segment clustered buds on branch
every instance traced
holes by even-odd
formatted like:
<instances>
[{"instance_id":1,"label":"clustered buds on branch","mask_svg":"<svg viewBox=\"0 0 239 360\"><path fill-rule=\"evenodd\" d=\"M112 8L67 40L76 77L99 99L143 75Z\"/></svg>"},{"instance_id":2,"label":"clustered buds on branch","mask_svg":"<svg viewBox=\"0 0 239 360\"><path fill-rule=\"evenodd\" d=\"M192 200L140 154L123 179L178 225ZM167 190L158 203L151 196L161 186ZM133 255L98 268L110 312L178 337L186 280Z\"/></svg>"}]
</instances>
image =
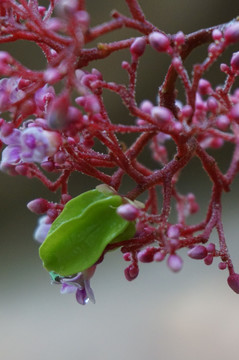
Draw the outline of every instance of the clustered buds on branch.
<instances>
[{"instance_id":1,"label":"clustered buds on branch","mask_svg":"<svg viewBox=\"0 0 239 360\"><path fill-rule=\"evenodd\" d=\"M131 263L125 270L125 277L130 281L137 277L139 270L138 262L166 261L169 268L176 273L184 266L179 250L186 247L190 258L203 261L209 266L216 257L220 258L219 269L229 271L228 285L239 294L239 274L235 273L223 232L221 196L223 192L229 192L231 184L239 171L239 89L231 90L239 73L239 51L232 54L230 64L221 64L220 69L225 75L224 85L215 87L204 77L206 72L231 44L239 43L239 22L237 18L229 23L198 31L192 34L185 35L180 31L174 35L168 35L148 21L136 0L125 0L132 16L128 17L116 11L112 12L112 20L94 27L90 26L90 17L84 0L49 0L49 7L40 6L37 0L0 0L0 44L20 40L33 41L40 47L47 59L47 68L41 71L34 71L24 66L7 52L0 50L0 112L4 115L0 120L0 139L3 146L1 165L1 170L11 175L21 175L30 178L36 177L51 191L61 190L60 203L52 203L45 199L37 199L30 202L27 207L37 214L42 214L34 236L41 244L46 237L52 223L62 211L65 205L71 198L68 188L68 177L75 171L93 177L120 195L123 176L128 176L135 184L121 197L128 200L117 208L117 214L126 220L136 222L136 234L129 240L109 243L97 263L102 261L108 251L121 247L125 261ZM163 83L159 84L158 101L154 104L147 99L138 105L136 101L136 77L139 61L148 46L154 48L156 57L158 52L165 52L172 60ZM199 159L212 184L211 196L204 221L189 226L186 219L200 209L193 193L181 194L176 188L181 172L195 156ZM124 49L129 49L131 62L122 61L122 67L128 74L128 83L107 82L99 71L93 67L90 72L85 69L92 61L100 60ZM62 293L75 291L78 303L84 304L90 299L95 300L88 281L94 274L96 263L90 268L78 274L67 277L52 273L52 282L62 284ZM118 95L132 117L132 123L115 123L109 116L104 103L103 90L111 91ZM233 143L234 151L228 169L224 174L207 150L220 148L226 143ZM90 42L123 27L138 30L138 37L106 43L98 42L97 47L90 47ZM192 74L188 74L183 62L194 48L208 43L208 53L203 62L194 65ZM152 158L158 162L158 170L153 170L139 159L139 155L147 145L151 148ZM185 105L177 102L176 79L181 79L185 93ZM126 136L133 133L138 137L126 149L118 139L118 134ZM169 220L172 199L176 201L177 221L173 225ZM175 142L176 152L173 159L169 160L166 142ZM144 207L134 206L134 202L143 192L146 198ZM218 244L208 243L214 227L218 234ZM54 183L46 177L45 172L60 174ZM108 150L104 153L96 150L95 139ZM163 202L161 208L157 194L158 188L162 192ZM9 121L3 118L7 112ZM113 169L109 176L107 169Z\"/></svg>"}]
</instances>

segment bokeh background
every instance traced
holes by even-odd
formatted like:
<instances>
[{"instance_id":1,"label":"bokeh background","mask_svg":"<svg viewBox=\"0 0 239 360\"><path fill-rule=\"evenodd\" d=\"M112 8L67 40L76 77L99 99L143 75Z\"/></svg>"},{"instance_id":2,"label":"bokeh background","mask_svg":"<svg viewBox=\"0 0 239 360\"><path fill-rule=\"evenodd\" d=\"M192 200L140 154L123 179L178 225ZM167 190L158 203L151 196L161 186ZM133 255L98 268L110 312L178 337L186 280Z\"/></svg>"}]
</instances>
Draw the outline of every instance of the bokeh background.
<instances>
[{"instance_id":1,"label":"bokeh background","mask_svg":"<svg viewBox=\"0 0 239 360\"><path fill-rule=\"evenodd\" d=\"M53 200L57 198L57 194L51 194L37 181L0 174L0 227L0 267L1 271L0 296L0 357L5 360L73 360L77 359L118 360L125 359L142 360L146 359L179 360L219 360L238 357L239 321L239 297L230 290L226 283L227 273L217 270L217 260L208 268L203 263L186 258L183 270L178 274L172 274L165 264L150 264L142 265L139 277L130 283L124 279L123 270L125 265L119 252L111 253L99 267L92 281L92 285L96 298L96 305L90 304L84 307L77 304L73 295L59 295L59 287L50 285L48 274L43 269L38 256L38 246L31 238L38 219L26 209L26 204L31 200L38 197L46 197ZM238 15L239 6L236 0L141 0L140 2L149 20L168 33L174 33L180 30L189 33L201 28L226 22ZM155 101L158 86L162 80L168 65L168 57L147 49L145 56L141 61L138 82L138 101L147 98ZM230 193L224 196L224 225L230 251L237 270L239 269L238 212L239 182L237 178ZM198 161L194 161L184 172L179 187L182 192L196 192L201 209L194 221L202 219L209 199L211 184L201 169ZM45 61L39 49L33 44L19 42L9 45L0 45L0 49L9 51L26 65L34 69L42 69ZM114 8L125 13L129 13L123 0L87 0L93 25L108 19L110 11ZM120 61L130 58L126 50L120 55L115 55L101 63L93 64L103 72L107 80L123 81L127 77L120 68ZM105 94L108 110L113 121L127 121L128 117L127 113L116 96ZM94 180L78 175L69 180L72 194L76 195L97 185ZM226 170L232 150L230 146L226 146L215 155L220 166ZM223 76L219 71L219 64L215 64L208 75L214 84L223 82ZM205 47L193 53L187 63L188 70L196 59L202 59L205 54ZM122 30L111 36L104 37L104 41L123 38L128 33L131 37L135 32ZM232 51L238 51L238 47L230 48L223 60L228 62ZM125 182L125 189L131 185ZM150 166L155 167L153 161Z\"/></svg>"}]
</instances>

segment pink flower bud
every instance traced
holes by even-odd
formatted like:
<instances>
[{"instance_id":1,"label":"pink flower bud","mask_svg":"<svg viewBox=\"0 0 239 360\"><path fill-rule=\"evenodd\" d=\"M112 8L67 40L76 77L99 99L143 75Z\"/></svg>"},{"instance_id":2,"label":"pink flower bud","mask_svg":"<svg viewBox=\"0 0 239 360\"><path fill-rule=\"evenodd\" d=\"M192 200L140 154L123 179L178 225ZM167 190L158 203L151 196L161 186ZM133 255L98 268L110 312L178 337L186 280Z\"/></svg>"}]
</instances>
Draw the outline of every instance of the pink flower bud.
<instances>
[{"instance_id":1,"label":"pink flower bud","mask_svg":"<svg viewBox=\"0 0 239 360\"><path fill-rule=\"evenodd\" d=\"M222 115L218 116L216 120L216 124L219 129L224 131L227 130L228 126L229 126L230 122L229 118L225 115Z\"/></svg>"},{"instance_id":2,"label":"pink flower bud","mask_svg":"<svg viewBox=\"0 0 239 360\"><path fill-rule=\"evenodd\" d=\"M127 70L125 71L130 71L130 66L129 62L125 61L122 61L121 65L122 69Z\"/></svg>"},{"instance_id":3,"label":"pink flower bud","mask_svg":"<svg viewBox=\"0 0 239 360\"><path fill-rule=\"evenodd\" d=\"M138 264L132 264L124 270L125 277L128 281L132 281L133 280L137 277L139 273L139 269L137 265Z\"/></svg>"},{"instance_id":4,"label":"pink flower bud","mask_svg":"<svg viewBox=\"0 0 239 360\"><path fill-rule=\"evenodd\" d=\"M179 33L178 31L174 37L174 42L177 43L175 44L179 46L183 44L184 44L185 40L185 36L183 32L181 31L179 31Z\"/></svg>"},{"instance_id":5,"label":"pink flower bud","mask_svg":"<svg viewBox=\"0 0 239 360\"><path fill-rule=\"evenodd\" d=\"M205 266L206 265L211 265L213 262L213 256L214 255L211 254L207 255L204 259Z\"/></svg>"},{"instance_id":6,"label":"pink flower bud","mask_svg":"<svg viewBox=\"0 0 239 360\"><path fill-rule=\"evenodd\" d=\"M139 252L138 255L138 260L144 263L148 263L152 262L154 258L155 250L154 248L149 248L151 247L144 249Z\"/></svg>"},{"instance_id":7,"label":"pink flower bud","mask_svg":"<svg viewBox=\"0 0 239 360\"><path fill-rule=\"evenodd\" d=\"M204 246L200 245L198 245L194 247L188 251L188 256L192 258L193 259L204 259L207 255L208 254L207 250Z\"/></svg>"},{"instance_id":8,"label":"pink flower bud","mask_svg":"<svg viewBox=\"0 0 239 360\"><path fill-rule=\"evenodd\" d=\"M211 254L215 254L215 248L216 250L215 244L211 243L209 243L206 247L208 252L213 253Z\"/></svg>"},{"instance_id":9,"label":"pink flower bud","mask_svg":"<svg viewBox=\"0 0 239 360\"><path fill-rule=\"evenodd\" d=\"M87 11L81 10L83 11L77 11L74 15L75 20L78 25L79 25L81 29L84 33L88 30L90 23L90 17Z\"/></svg>"},{"instance_id":10,"label":"pink flower bud","mask_svg":"<svg viewBox=\"0 0 239 360\"><path fill-rule=\"evenodd\" d=\"M190 214L194 214L198 212L199 208L199 206L197 202L196 201L195 195L193 193L189 193L187 196L188 201L189 205L189 210Z\"/></svg>"},{"instance_id":11,"label":"pink flower bud","mask_svg":"<svg viewBox=\"0 0 239 360\"><path fill-rule=\"evenodd\" d=\"M201 95L206 95L210 93L212 89L211 86L210 82L209 81L204 79L200 79L198 87L198 89Z\"/></svg>"},{"instance_id":12,"label":"pink flower bud","mask_svg":"<svg viewBox=\"0 0 239 360\"><path fill-rule=\"evenodd\" d=\"M144 37L140 37L135 39L130 48L130 51L134 59L139 57L142 56L145 50L146 44L146 39Z\"/></svg>"},{"instance_id":13,"label":"pink flower bud","mask_svg":"<svg viewBox=\"0 0 239 360\"><path fill-rule=\"evenodd\" d=\"M28 165L26 164L18 164L20 165L16 165L15 170L18 174L23 176L27 176L29 172Z\"/></svg>"},{"instance_id":14,"label":"pink flower bud","mask_svg":"<svg viewBox=\"0 0 239 360\"><path fill-rule=\"evenodd\" d=\"M11 64L13 60L12 56L7 52L5 51L0 51L0 63L2 63Z\"/></svg>"},{"instance_id":15,"label":"pink flower bud","mask_svg":"<svg viewBox=\"0 0 239 360\"><path fill-rule=\"evenodd\" d=\"M42 198L38 198L38 199L33 200L28 203L27 206L29 210L37 214L42 214L46 212L49 208L49 202L46 200Z\"/></svg>"},{"instance_id":16,"label":"pink flower bud","mask_svg":"<svg viewBox=\"0 0 239 360\"><path fill-rule=\"evenodd\" d=\"M215 137L211 139L209 146L212 148L217 149L223 146L224 142L224 140L223 139L218 137Z\"/></svg>"},{"instance_id":17,"label":"pink flower bud","mask_svg":"<svg viewBox=\"0 0 239 360\"><path fill-rule=\"evenodd\" d=\"M49 172L53 172L51 171L55 170L55 166L52 160L51 162L50 160L48 161L44 161L41 163L41 167L46 171Z\"/></svg>"},{"instance_id":18,"label":"pink flower bud","mask_svg":"<svg viewBox=\"0 0 239 360\"><path fill-rule=\"evenodd\" d=\"M156 32L152 32L149 36L149 42L152 47L153 48L157 51L161 52L165 52L169 49L170 45L170 42L167 36L161 33L154 31Z\"/></svg>"},{"instance_id":19,"label":"pink flower bud","mask_svg":"<svg viewBox=\"0 0 239 360\"><path fill-rule=\"evenodd\" d=\"M68 194L63 194L62 196L62 200L63 204L65 204L72 199L72 196Z\"/></svg>"},{"instance_id":20,"label":"pink flower bud","mask_svg":"<svg viewBox=\"0 0 239 360\"><path fill-rule=\"evenodd\" d=\"M221 262L218 264L218 268L221 270L225 270L227 268L227 264L225 262Z\"/></svg>"},{"instance_id":21,"label":"pink flower bud","mask_svg":"<svg viewBox=\"0 0 239 360\"><path fill-rule=\"evenodd\" d=\"M184 118L188 118L193 114L193 110L191 106L190 105L186 105L181 109L181 113Z\"/></svg>"},{"instance_id":22,"label":"pink flower bud","mask_svg":"<svg viewBox=\"0 0 239 360\"><path fill-rule=\"evenodd\" d=\"M181 257L175 254L171 254L168 258L167 263L168 267L174 272L177 272L181 270L183 265L183 261Z\"/></svg>"},{"instance_id":23,"label":"pink flower bud","mask_svg":"<svg viewBox=\"0 0 239 360\"><path fill-rule=\"evenodd\" d=\"M239 274L233 273L231 276L230 274L227 280L228 284L235 293L239 294Z\"/></svg>"},{"instance_id":24,"label":"pink flower bud","mask_svg":"<svg viewBox=\"0 0 239 360\"><path fill-rule=\"evenodd\" d=\"M55 83L61 79L61 75L59 71L57 69L53 68L48 68L44 73L43 78L45 81L46 82L50 84L54 84Z\"/></svg>"},{"instance_id":25,"label":"pink flower bud","mask_svg":"<svg viewBox=\"0 0 239 360\"><path fill-rule=\"evenodd\" d=\"M154 119L160 122L163 122L168 123L172 121L173 117L173 115L170 110L164 107L155 106L157 107L153 107L151 114Z\"/></svg>"},{"instance_id":26,"label":"pink flower bud","mask_svg":"<svg viewBox=\"0 0 239 360\"><path fill-rule=\"evenodd\" d=\"M43 17L44 16L46 11L46 7L42 6L38 6L38 11L41 17Z\"/></svg>"},{"instance_id":27,"label":"pink flower bud","mask_svg":"<svg viewBox=\"0 0 239 360\"><path fill-rule=\"evenodd\" d=\"M230 118L238 123L239 123L239 103L234 106L232 108L229 114L229 116Z\"/></svg>"},{"instance_id":28,"label":"pink flower bud","mask_svg":"<svg viewBox=\"0 0 239 360\"><path fill-rule=\"evenodd\" d=\"M238 41L239 41L239 22L236 22L230 26L225 30L224 35L225 39L227 44L234 43Z\"/></svg>"},{"instance_id":29,"label":"pink flower bud","mask_svg":"<svg viewBox=\"0 0 239 360\"><path fill-rule=\"evenodd\" d=\"M129 261L131 261L131 254L128 252L124 254L123 255L124 260L128 262Z\"/></svg>"},{"instance_id":30,"label":"pink flower bud","mask_svg":"<svg viewBox=\"0 0 239 360\"><path fill-rule=\"evenodd\" d=\"M161 253L163 252L157 251L154 255L153 260L157 262L160 262L164 260L165 256L165 254Z\"/></svg>"},{"instance_id":31,"label":"pink flower bud","mask_svg":"<svg viewBox=\"0 0 239 360\"><path fill-rule=\"evenodd\" d=\"M117 214L123 218L124 219L128 221L135 221L139 214L139 209L138 209L134 206L131 204L123 204L117 208Z\"/></svg>"},{"instance_id":32,"label":"pink flower bud","mask_svg":"<svg viewBox=\"0 0 239 360\"><path fill-rule=\"evenodd\" d=\"M213 43L209 45L208 48L208 52L209 56L217 56L219 54L220 48L217 44Z\"/></svg>"},{"instance_id":33,"label":"pink flower bud","mask_svg":"<svg viewBox=\"0 0 239 360\"><path fill-rule=\"evenodd\" d=\"M232 68L233 71L239 71L239 51L234 53L233 53L230 64Z\"/></svg>"},{"instance_id":34,"label":"pink flower bud","mask_svg":"<svg viewBox=\"0 0 239 360\"><path fill-rule=\"evenodd\" d=\"M180 226L176 225L173 225L169 227L167 233L168 237L173 239L177 239L180 235Z\"/></svg>"},{"instance_id":35,"label":"pink flower bud","mask_svg":"<svg viewBox=\"0 0 239 360\"><path fill-rule=\"evenodd\" d=\"M148 114L151 114L152 108L153 110L153 105L151 101L147 100L144 100L140 105L140 109L144 112Z\"/></svg>"},{"instance_id":36,"label":"pink flower bud","mask_svg":"<svg viewBox=\"0 0 239 360\"><path fill-rule=\"evenodd\" d=\"M65 163L67 157L65 153L63 151L59 151L54 155L54 159L55 163L60 164L60 165Z\"/></svg>"},{"instance_id":37,"label":"pink flower bud","mask_svg":"<svg viewBox=\"0 0 239 360\"><path fill-rule=\"evenodd\" d=\"M216 112L218 109L218 103L216 99L212 97L209 97L207 101L207 105L208 111L213 112L211 113L216 113Z\"/></svg>"},{"instance_id":38,"label":"pink flower bud","mask_svg":"<svg viewBox=\"0 0 239 360\"><path fill-rule=\"evenodd\" d=\"M57 4L57 11L60 16L65 17L73 16L74 14L78 9L78 0L59 0Z\"/></svg>"},{"instance_id":39,"label":"pink flower bud","mask_svg":"<svg viewBox=\"0 0 239 360\"><path fill-rule=\"evenodd\" d=\"M101 112L100 111L100 105L98 99L95 95L87 95L85 96L79 97L75 99L76 103L81 106L83 107L86 112L95 113Z\"/></svg>"},{"instance_id":40,"label":"pink flower bud","mask_svg":"<svg viewBox=\"0 0 239 360\"><path fill-rule=\"evenodd\" d=\"M230 73L230 69L228 65L224 63L223 62L220 66L220 70L225 73L228 74Z\"/></svg>"},{"instance_id":41,"label":"pink flower bud","mask_svg":"<svg viewBox=\"0 0 239 360\"><path fill-rule=\"evenodd\" d=\"M212 37L214 41L220 41L222 38L222 32L220 30L216 29L214 29L212 33Z\"/></svg>"},{"instance_id":42,"label":"pink flower bud","mask_svg":"<svg viewBox=\"0 0 239 360\"><path fill-rule=\"evenodd\" d=\"M59 213L56 209L52 208L51 208L47 211L47 215L51 222L52 222L56 219L59 214Z\"/></svg>"}]
</instances>

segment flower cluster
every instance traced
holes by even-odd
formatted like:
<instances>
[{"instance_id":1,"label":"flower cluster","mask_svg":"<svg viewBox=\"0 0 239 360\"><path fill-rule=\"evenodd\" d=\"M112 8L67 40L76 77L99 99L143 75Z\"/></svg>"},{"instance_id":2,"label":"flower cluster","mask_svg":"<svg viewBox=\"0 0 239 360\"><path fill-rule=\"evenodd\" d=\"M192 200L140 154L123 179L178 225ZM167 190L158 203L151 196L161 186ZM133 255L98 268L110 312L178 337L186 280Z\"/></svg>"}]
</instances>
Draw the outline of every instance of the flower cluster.
<instances>
[{"instance_id":1,"label":"flower cluster","mask_svg":"<svg viewBox=\"0 0 239 360\"><path fill-rule=\"evenodd\" d=\"M40 127L30 126L22 130L9 128L9 127L6 123L2 122L0 138L3 143L7 145L2 153L1 170L6 171L14 172L14 168L17 172L17 165L25 163L31 163L35 162L40 163L47 159L51 156L55 154L60 144L61 139L56 133L44 130Z\"/></svg>"},{"instance_id":2,"label":"flower cluster","mask_svg":"<svg viewBox=\"0 0 239 360\"><path fill-rule=\"evenodd\" d=\"M233 87L239 74L239 51L231 54L230 64L220 64L220 70L225 76L225 84L214 87L206 78L206 72L231 45L239 43L239 19L186 35L181 31L170 36L147 20L137 0L124 0L132 14L128 17L115 10L108 22L92 27L85 0L50 0L48 7L40 6L38 0L1 0L0 5L0 43L21 40L33 41L40 47L47 59L46 69L35 71L27 68L5 51L0 51L0 138L3 148L0 169L11 175L21 175L29 178L36 177L51 191L61 190L59 204L36 198L27 205L30 210L42 216L35 234L35 240L43 243L51 226L71 197L67 178L76 171L96 179L126 200L116 211L124 220L135 222L136 230L133 238L108 244L97 263L81 273L69 277L53 274L53 282L62 284L62 293L75 292L77 300L81 305L94 298L89 282L97 265L102 262L106 253L120 247L125 261L130 263L125 270L125 278L130 281L136 278L139 272L139 262L145 263L166 261L168 267L174 272L180 271L183 265L180 249L187 248L189 258L203 261L207 265L212 264L215 258L219 258L218 269L229 271L228 283L234 292L239 293L239 276L234 269L223 232L221 199L223 193L228 191L239 170L239 89ZM146 99L139 104L136 100L136 81L139 62L147 47L151 47L156 57L159 52L167 54L171 62L163 82L159 87L156 104ZM195 195L191 193L182 194L178 191L177 184L182 171L196 156L213 184L207 212L203 221L189 226L188 217L198 212L199 208ZM128 76L128 83L108 82L100 71L94 68L89 69L92 61L100 61L114 53L129 49L130 61L123 61L121 65ZM105 90L118 95L131 116L132 121L128 123L117 123L109 116L104 100ZM229 142L235 147L227 171L223 173L208 149L219 149ZM97 46L90 47L92 42L103 40L105 35L123 27L138 31L138 36L107 43L98 42ZM192 75L188 72L183 62L195 48L208 43L207 54L203 62L194 64ZM158 164L158 168L153 170L139 156L145 147L149 147L153 158ZM180 102L177 97L177 81L179 77L183 85L185 102ZM177 219L173 224L170 218L172 199L176 203ZM131 181L127 193L122 193L122 180L126 175ZM177 145L173 159L168 154L168 141ZM211 243L209 239L214 228L218 232L218 244ZM45 174L54 172L60 176L53 183ZM145 200L144 206L134 205L143 193ZM162 194L162 205L157 196L159 189ZM133 140L128 140L128 134L134 134ZM124 136L126 145L120 140ZM97 146L100 142L101 152Z\"/></svg>"}]
</instances>

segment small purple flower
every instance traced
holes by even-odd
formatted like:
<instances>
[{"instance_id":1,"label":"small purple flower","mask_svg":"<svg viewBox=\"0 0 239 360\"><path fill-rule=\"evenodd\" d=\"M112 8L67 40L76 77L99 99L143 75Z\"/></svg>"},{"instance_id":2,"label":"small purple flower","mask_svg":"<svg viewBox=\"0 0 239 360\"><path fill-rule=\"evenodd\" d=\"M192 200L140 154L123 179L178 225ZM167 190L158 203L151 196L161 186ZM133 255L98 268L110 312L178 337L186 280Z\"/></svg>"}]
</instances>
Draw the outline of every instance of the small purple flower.
<instances>
[{"instance_id":1,"label":"small purple flower","mask_svg":"<svg viewBox=\"0 0 239 360\"><path fill-rule=\"evenodd\" d=\"M0 80L0 111L4 111L8 109L11 105L20 100L24 97L24 92L18 88L18 87L20 80L21 79L11 78L4 78Z\"/></svg>"},{"instance_id":2,"label":"small purple flower","mask_svg":"<svg viewBox=\"0 0 239 360\"><path fill-rule=\"evenodd\" d=\"M52 86L48 87L48 85L46 85L35 92L35 103L37 107L41 114L41 111L46 111L49 104L54 98L55 96L55 91L53 87Z\"/></svg>"},{"instance_id":3,"label":"small purple flower","mask_svg":"<svg viewBox=\"0 0 239 360\"><path fill-rule=\"evenodd\" d=\"M95 303L95 299L93 291L90 286L90 279L94 274L96 266L93 266L88 269L82 272L77 274L75 277L71 278L62 278L60 281L61 285L62 283L61 292L63 294L71 293L75 292L77 302L82 305L86 305L90 300L93 303Z\"/></svg>"},{"instance_id":4,"label":"small purple flower","mask_svg":"<svg viewBox=\"0 0 239 360\"><path fill-rule=\"evenodd\" d=\"M38 225L36 229L35 230L34 235L33 235L35 240L40 243L44 243L43 242L47 236L49 230L51 226L51 224L50 223L46 223L46 221L48 217L46 216L41 216L38 221Z\"/></svg>"},{"instance_id":5,"label":"small purple flower","mask_svg":"<svg viewBox=\"0 0 239 360\"><path fill-rule=\"evenodd\" d=\"M13 129L11 133L7 136L4 136L0 130L0 139L4 144L9 145L20 145L20 143L21 131L18 129Z\"/></svg>"},{"instance_id":6,"label":"small purple flower","mask_svg":"<svg viewBox=\"0 0 239 360\"><path fill-rule=\"evenodd\" d=\"M2 171L10 165L15 165L22 161L28 163L36 162L40 163L45 160L56 152L60 144L60 139L57 133L49 131L44 130L39 127L28 127L22 131L14 129L9 136L4 136L0 134L0 140L8 146L3 150L2 154L1 167Z\"/></svg>"},{"instance_id":7,"label":"small purple flower","mask_svg":"<svg viewBox=\"0 0 239 360\"><path fill-rule=\"evenodd\" d=\"M21 147L17 145L16 146L12 145L8 145L4 150L3 149L1 162L0 169L4 172L9 172L8 170L14 165L15 165L20 161L20 157Z\"/></svg>"},{"instance_id":8,"label":"small purple flower","mask_svg":"<svg viewBox=\"0 0 239 360\"><path fill-rule=\"evenodd\" d=\"M49 140L46 136L46 130L45 132L42 128L36 127L26 128L22 133L21 138L21 159L25 162L41 162L49 155L49 151L51 154Z\"/></svg>"}]
</instances>

